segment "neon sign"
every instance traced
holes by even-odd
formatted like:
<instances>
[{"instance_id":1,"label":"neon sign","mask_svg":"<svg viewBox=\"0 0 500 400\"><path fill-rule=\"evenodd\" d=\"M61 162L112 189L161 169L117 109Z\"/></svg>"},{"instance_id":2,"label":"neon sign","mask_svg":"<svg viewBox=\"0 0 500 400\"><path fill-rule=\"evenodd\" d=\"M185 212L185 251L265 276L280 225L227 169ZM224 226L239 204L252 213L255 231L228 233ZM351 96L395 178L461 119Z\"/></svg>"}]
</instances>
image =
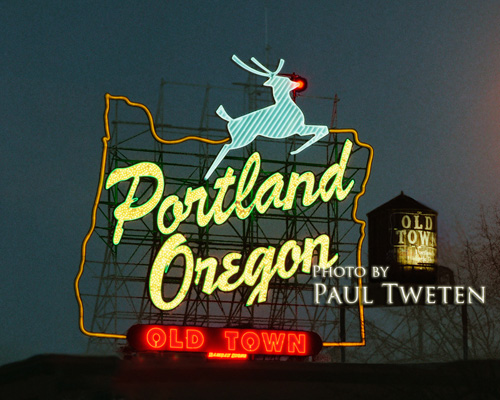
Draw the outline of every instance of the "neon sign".
<instances>
[{"instance_id":1,"label":"neon sign","mask_svg":"<svg viewBox=\"0 0 500 400\"><path fill-rule=\"evenodd\" d=\"M243 359L247 354L264 355L310 356L316 354L322 349L322 340L316 333L303 331L266 330L252 329L220 328L212 328L181 326L151 325L133 325L127 333L127 339L131 347L137 351L174 351L207 353L209 358L229 358Z\"/></svg>"},{"instance_id":2,"label":"neon sign","mask_svg":"<svg viewBox=\"0 0 500 400\"><path fill-rule=\"evenodd\" d=\"M218 192L209 212L205 213L205 209L208 204L207 190L202 186L195 189L188 187L182 202L177 195L171 195L165 198L159 207L157 219L158 230L165 235L173 234L178 227L192 212L194 207L198 226L205 227L213 220L217 225L224 224L234 213L239 219L246 220L254 209L260 214L266 213L271 206L276 209L290 210L295 203L298 189L301 184L305 186L302 201L303 206L310 206L319 198L324 202L328 202L334 197L340 201L344 200L350 192L354 184L353 179L344 187L343 182L344 174L351 153L352 145L351 140L346 140L340 158L340 163L335 163L324 171L315 190L315 175L309 171L299 174L292 171L285 190L284 176L280 173L273 174L260 185L249 205L243 206L244 201L250 198L260 172L261 158L258 152L253 153L248 159L236 184L233 168L228 167L224 176L217 179L212 187ZM119 183L133 178L126 199L113 211L117 222L113 237L113 244L118 245L122 237L124 222L136 220L145 217L159 204L164 190L164 178L161 170L155 163L143 162L124 168L118 168L112 171L106 182L106 190ZM157 183L156 189L148 201L140 206L132 206L137 200L135 194L141 178L154 178ZM223 207L230 186L235 186L236 191L231 205L223 211ZM174 217L169 226L165 226L165 215L170 209Z\"/></svg>"},{"instance_id":3,"label":"neon sign","mask_svg":"<svg viewBox=\"0 0 500 400\"><path fill-rule=\"evenodd\" d=\"M125 102L128 106L140 109L146 114L151 134L158 143L172 145L189 140L195 140L213 145L224 144L205 177L209 178L232 147L225 147L236 141L234 136L237 126L250 125L249 114L228 122L228 130L233 139L213 140L196 136L189 136L174 140L167 140L158 136L151 113L145 105L133 102L123 96L106 95L106 106L104 116L106 134L103 138L103 149L98 187L93 209L91 227L82 244L82 257L78 274L75 280L75 287L80 313L80 330L90 336L126 339L124 333L92 332L84 327L84 309L79 286L86 261L87 245L96 226L97 210L103 193L114 191L124 194L113 211L114 227L110 229L110 237L114 246L119 246L125 233L137 221L153 220L155 232L162 234L161 246L149 265L147 281L151 303L159 310L170 311L180 306L194 287L208 296L216 292L231 292L243 287L249 287L243 303L248 307L267 301L270 281L274 278L288 279L300 273L310 274L313 262L326 269L338 262L338 254L332 251L330 236L318 232L316 236L293 238L270 246L253 248L244 259L239 251L196 258L190 246L189 238L183 231L184 224L195 222L198 227L228 224L233 216L243 221L255 215L293 210L299 202L304 207L311 207L315 204L344 201L351 193L352 206L350 210L353 221L359 224L360 234L356 255L356 263L361 266L361 246L364 239L365 223L356 217L359 198L363 195L370 172L373 153L371 147L359 141L356 130L330 130L325 126L312 127L304 124L302 111L294 104L286 111L275 111L283 105L278 86L271 86L275 100L274 109L280 126L291 118L293 129L280 131L274 138L283 138L294 134L314 136L291 154L297 154L329 133L352 135L352 139L346 139L335 159L321 171L303 171L284 174L277 172L263 176L261 172L262 156L257 152L250 154L240 171L228 166L212 185L186 187L182 192L169 193L165 180L170 171L164 171L156 164L147 160L125 165L111 170L108 165L108 144L111 138L109 116L111 100ZM152 330L149 346L158 347L174 345L182 340L185 349L197 346L195 333L189 334L182 330L177 337L175 331L164 335L158 330ZM365 176L357 175L358 191L353 194L354 180L344 176L351 157L360 148L368 149L369 153ZM166 299L162 290L167 284L171 265L177 258L183 262L183 276L174 296ZM364 346L364 326L363 307L360 302L361 338L359 342L327 342L324 346ZM282 65L272 73L253 60L269 77L284 86L288 78L277 75ZM137 198L143 196L140 188L141 182L153 182L151 192L139 203ZM209 350L216 358L225 354L248 354L244 351L229 352L223 348ZM250 132L245 140L254 140L256 136L271 132L270 128ZM266 127L271 121L261 113L253 116ZM223 116L223 109L219 108L218 115ZM357 285L361 290L361 279Z\"/></svg>"},{"instance_id":4,"label":"neon sign","mask_svg":"<svg viewBox=\"0 0 500 400\"><path fill-rule=\"evenodd\" d=\"M344 188L343 178L353 143L346 139L340 158L341 162L329 166L323 173L315 189L315 175L309 171L300 174L292 172L285 190L283 174L275 173L262 183L248 206L242 206L253 190L260 171L260 155L256 152L249 157L236 184L233 168L228 167L224 176L216 180L213 188L219 191L208 213L204 213L208 197L206 189L202 186L195 189L187 187L182 203L177 195L167 196L160 205L157 217L158 230L164 234L172 234L162 246L152 266L149 282L149 291L152 303L160 310L172 310L180 305L190 288L195 273L194 284L198 286L203 270L207 271L202 290L209 295L216 289L225 292L233 291L243 284L254 288L245 304L249 307L256 300L260 303L266 301L270 281L276 273L283 279L289 279L302 264L301 272L310 274L314 250L319 247L319 266L330 268L338 260L338 254L329 256L330 238L324 234L314 238L306 238L302 249L295 240L286 241L277 252L274 246L256 248L251 253L244 267L235 264L242 257L240 252L227 253L222 259L221 265L226 271L215 278L219 261L214 257L194 259L192 251L185 243L187 239L180 233L173 234L179 226L191 213L196 204L196 218L198 226L204 227L213 219L216 224L223 224L234 213L241 219L247 218L254 209L263 215L271 206L277 209L289 210L295 202L299 184L305 184L302 200L303 206L311 206L317 199L328 203L334 196L338 202L346 198L355 183L352 179ZM153 163L142 162L132 166L113 170L106 181L106 190L123 181L132 180L126 198L113 212L117 222L113 237L113 244L119 245L124 229L124 223L146 217L160 202L164 187L164 179L160 168ZM170 265L177 256L183 256L185 264L184 280L176 296L169 303L162 299L163 280L169 269ZM141 178L154 178L157 184L153 194L143 205L134 207L136 191ZM236 186L232 205L226 209L222 209L230 186ZM164 225L165 213L172 208L173 220L168 228ZM290 255L294 265L287 270L285 262ZM229 283L232 277L237 277L235 282Z\"/></svg>"}]
</instances>

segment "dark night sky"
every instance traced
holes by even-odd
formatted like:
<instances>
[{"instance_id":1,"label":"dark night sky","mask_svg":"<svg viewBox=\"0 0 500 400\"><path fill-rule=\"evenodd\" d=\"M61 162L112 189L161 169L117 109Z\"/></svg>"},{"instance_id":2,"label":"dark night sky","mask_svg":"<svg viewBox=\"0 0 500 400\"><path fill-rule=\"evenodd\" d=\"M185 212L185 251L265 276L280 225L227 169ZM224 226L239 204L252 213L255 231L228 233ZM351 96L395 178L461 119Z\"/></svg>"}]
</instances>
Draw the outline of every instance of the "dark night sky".
<instances>
[{"instance_id":1,"label":"dark night sky","mask_svg":"<svg viewBox=\"0 0 500 400\"><path fill-rule=\"evenodd\" d=\"M227 86L245 76L229 59L233 53L246 60L253 56L265 60L265 1L223 1L143 2L119 1L0 2L0 90L2 195L0 199L3 225L0 277L0 364L41 353L83 353L87 339L78 331L73 281L78 269L81 241L87 232L97 180L103 128L104 93L121 94L155 109L161 77L176 81ZM361 216L403 191L439 212L439 230L442 237L452 237L458 221L466 231L481 205L493 204L499 197L500 153L500 2L496 1L329 1L268 1L268 33L272 65L280 58L286 59L285 69L308 76L310 96L340 96L338 127L358 129L361 139L375 147L375 158L367 195L361 201ZM201 103L185 101L185 117L199 121ZM329 125L330 112L307 114L310 122Z\"/></svg>"}]
</instances>

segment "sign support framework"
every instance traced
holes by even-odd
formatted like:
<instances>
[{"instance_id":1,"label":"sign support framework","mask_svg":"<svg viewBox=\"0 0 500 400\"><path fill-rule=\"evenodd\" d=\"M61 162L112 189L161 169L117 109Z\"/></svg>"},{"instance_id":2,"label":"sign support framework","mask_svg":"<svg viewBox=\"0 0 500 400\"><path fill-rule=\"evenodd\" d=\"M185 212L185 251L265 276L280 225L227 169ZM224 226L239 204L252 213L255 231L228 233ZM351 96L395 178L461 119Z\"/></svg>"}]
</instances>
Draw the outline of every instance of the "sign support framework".
<instances>
[{"instance_id":1,"label":"sign support framework","mask_svg":"<svg viewBox=\"0 0 500 400\"><path fill-rule=\"evenodd\" d=\"M108 192L106 200L98 194L95 207L95 233L104 245L104 261L91 261L83 254L81 268L75 284L78 294L84 265L94 270L98 278L98 288L89 331L85 327L84 303L80 302L80 328L91 337L90 345L111 343L101 338L123 339L123 325L132 321L153 324L195 324L199 326L247 326L271 329L311 329L319 332L326 341L325 346L364 346L364 325L362 304L353 314L347 326L358 324L359 340L339 340L340 310L334 306L318 307L308 303L309 277L301 275L291 280L275 280L271 283L268 301L255 309L245 307L241 299L248 295L248 288L240 288L231 293L215 293L208 297L196 285L187 301L174 313L162 313L152 307L144 283L144 276L165 239L145 221L134 223L134 228L124 237L125 251L112 246L109 232L113 223L113 211L125 194L117 189ZM248 220L231 223L229 228L217 229L188 224L186 236L196 247L197 254L203 256L233 249L241 250L244 257L256 246L272 242L276 243L291 238L299 239L311 230L322 230L332 238L332 252L339 252L340 262L361 263L360 249L364 233L358 238L354 237L364 230L364 222L355 219L357 201L362 194L369 175L373 150L359 141L356 132L351 130L334 130L327 140L314 145L324 149L327 162L301 161L288 153L306 140L294 137L285 140L279 145L285 147L284 160L263 156L263 166L290 173L300 167L319 169L336 161L342 144L338 138L343 135L353 135L357 145L353 152L368 150L368 164L359 166L348 165L349 177L357 178L360 183L352 192L356 199L346 207L336 202L308 210L295 207L281 216L271 213L267 215L253 215ZM169 191L178 193L187 185L203 184L203 172L211 162L213 150L211 144L198 142L198 152L193 151L193 142L172 146L151 140L153 146L140 148L130 144L137 139L145 140L150 133L159 138L185 136L186 129L159 122L155 124L147 108L124 97L107 95L106 117L109 139L104 138L103 166L108 174L114 167L147 157L169 171L187 172L184 179L175 178L171 172L166 174ZM147 113L147 122L122 121L118 117L118 109L123 101ZM191 128L200 137L220 137L214 142L221 143L225 140L223 130L208 129L208 118L197 128ZM260 146L267 146L269 141L264 139L241 151L248 153ZM245 157L238 154L226 157L233 162L244 162ZM114 101L115 118L110 125L108 116ZM153 188L151 181L141 194L146 198ZM91 292L86 296L82 290L81 299L92 299ZM178 284L180 276L171 278L171 284ZM279 223L281 229L264 229ZM136 133L138 126L146 126L146 130ZM177 265L178 273L182 275L182 265ZM119 128L127 131L124 136L118 132ZM83 247L88 248L89 234Z\"/></svg>"}]
</instances>

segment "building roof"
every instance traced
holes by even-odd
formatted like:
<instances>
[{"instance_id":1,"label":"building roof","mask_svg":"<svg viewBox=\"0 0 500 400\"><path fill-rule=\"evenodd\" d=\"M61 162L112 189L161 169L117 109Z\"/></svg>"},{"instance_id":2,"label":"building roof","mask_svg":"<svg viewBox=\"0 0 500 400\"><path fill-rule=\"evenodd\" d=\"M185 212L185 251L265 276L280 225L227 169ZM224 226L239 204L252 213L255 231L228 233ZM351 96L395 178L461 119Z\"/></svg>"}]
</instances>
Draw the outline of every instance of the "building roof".
<instances>
[{"instance_id":1,"label":"building roof","mask_svg":"<svg viewBox=\"0 0 500 400\"><path fill-rule=\"evenodd\" d=\"M395 210L410 210L431 212L437 214L437 212L423 204L412 198L406 195L401 190L401 194L392 199L371 211L366 214L368 215L392 209Z\"/></svg>"}]
</instances>

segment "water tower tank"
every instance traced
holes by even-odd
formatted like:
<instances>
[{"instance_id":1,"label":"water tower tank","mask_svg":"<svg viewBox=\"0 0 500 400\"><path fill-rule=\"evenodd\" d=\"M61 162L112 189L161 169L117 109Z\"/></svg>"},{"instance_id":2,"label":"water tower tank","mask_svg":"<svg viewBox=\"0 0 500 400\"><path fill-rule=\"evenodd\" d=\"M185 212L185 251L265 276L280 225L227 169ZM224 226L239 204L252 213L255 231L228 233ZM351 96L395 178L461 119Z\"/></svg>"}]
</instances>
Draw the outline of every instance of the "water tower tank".
<instances>
[{"instance_id":1,"label":"water tower tank","mask_svg":"<svg viewBox=\"0 0 500 400\"><path fill-rule=\"evenodd\" d=\"M437 276L437 212L401 192L401 194L388 202L368 213L368 230L369 266L390 266L388 277L383 281L413 284L432 284L436 282Z\"/></svg>"}]
</instances>

